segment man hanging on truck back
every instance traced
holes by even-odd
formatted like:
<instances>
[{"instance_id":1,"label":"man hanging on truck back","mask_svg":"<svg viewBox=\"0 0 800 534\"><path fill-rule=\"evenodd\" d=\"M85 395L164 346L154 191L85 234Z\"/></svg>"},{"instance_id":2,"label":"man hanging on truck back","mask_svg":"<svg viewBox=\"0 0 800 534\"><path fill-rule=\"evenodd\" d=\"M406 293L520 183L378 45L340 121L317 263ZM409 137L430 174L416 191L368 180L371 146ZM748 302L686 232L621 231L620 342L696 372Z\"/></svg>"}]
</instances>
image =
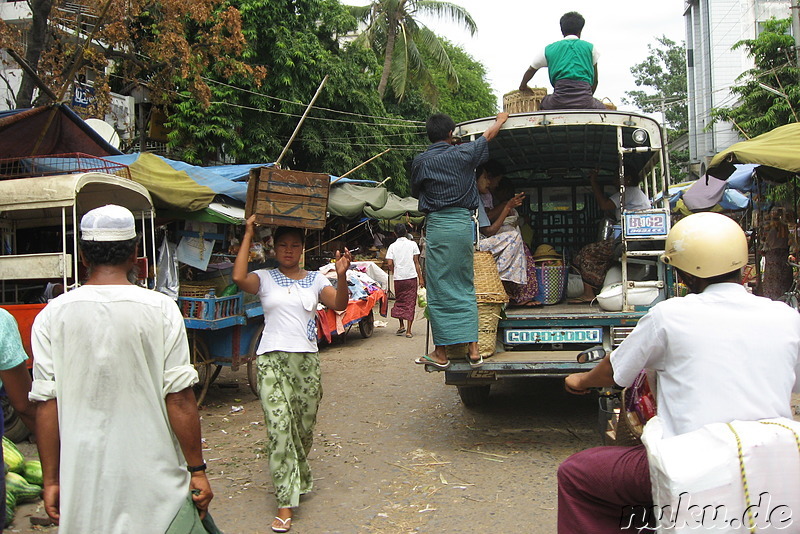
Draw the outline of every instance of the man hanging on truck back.
<instances>
[{"instance_id":1,"label":"man hanging on truck back","mask_svg":"<svg viewBox=\"0 0 800 534\"><path fill-rule=\"evenodd\" d=\"M435 366L445 370L450 364L446 354L446 346L465 343L469 345L468 356L471 366L478 367L483 362L477 347L478 333L478 314L473 278L473 260L475 229L472 217L479 204L479 197L475 177L476 167L489 159L488 142L495 137L509 116L501 112L494 123L475 141L457 145L453 135L455 123L447 114L433 114L426 122L427 136L432 143L425 152L414 157L411 169L411 191L413 196L419 199L419 209L426 213L426 231L427 235L425 273L429 316L435 349L431 354L421 356L415 363Z\"/></svg>"},{"instance_id":2,"label":"man hanging on truck back","mask_svg":"<svg viewBox=\"0 0 800 534\"><path fill-rule=\"evenodd\" d=\"M535 57L524 75L519 88L521 92L532 92L527 84L539 69L547 66L554 93L543 98L539 109L545 110L564 109L606 109L603 103L593 97L598 81L597 63L599 54L593 44L580 39L581 33L585 23L583 16L576 12L568 12L561 17L560 22L563 39L549 45Z\"/></svg>"}]
</instances>

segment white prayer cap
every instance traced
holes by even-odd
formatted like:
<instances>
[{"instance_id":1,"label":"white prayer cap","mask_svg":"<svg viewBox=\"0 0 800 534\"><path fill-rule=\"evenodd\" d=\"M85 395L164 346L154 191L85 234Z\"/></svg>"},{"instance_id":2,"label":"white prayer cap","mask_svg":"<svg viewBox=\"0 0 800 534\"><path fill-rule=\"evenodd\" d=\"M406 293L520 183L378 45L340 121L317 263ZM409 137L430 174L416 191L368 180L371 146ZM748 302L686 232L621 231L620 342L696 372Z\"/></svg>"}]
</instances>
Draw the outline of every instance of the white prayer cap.
<instances>
[{"instance_id":1,"label":"white prayer cap","mask_svg":"<svg viewBox=\"0 0 800 534\"><path fill-rule=\"evenodd\" d=\"M81 239L87 241L109 242L130 240L136 237L135 222L133 215L128 209L117 205L106 205L87 212L81 219Z\"/></svg>"}]
</instances>

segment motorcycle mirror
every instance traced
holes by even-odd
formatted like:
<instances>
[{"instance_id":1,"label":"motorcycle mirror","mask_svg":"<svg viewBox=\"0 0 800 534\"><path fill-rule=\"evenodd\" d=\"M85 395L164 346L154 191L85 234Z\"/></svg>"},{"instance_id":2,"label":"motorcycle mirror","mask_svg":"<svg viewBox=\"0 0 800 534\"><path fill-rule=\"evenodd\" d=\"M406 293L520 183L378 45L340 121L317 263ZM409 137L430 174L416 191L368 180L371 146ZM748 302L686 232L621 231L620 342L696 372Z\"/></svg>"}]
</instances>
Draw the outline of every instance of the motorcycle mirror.
<instances>
[{"instance_id":1,"label":"motorcycle mirror","mask_svg":"<svg viewBox=\"0 0 800 534\"><path fill-rule=\"evenodd\" d=\"M598 345L585 350L581 352L577 355L577 359L578 363L589 363L601 360L607 355L606 351L603 347Z\"/></svg>"}]
</instances>

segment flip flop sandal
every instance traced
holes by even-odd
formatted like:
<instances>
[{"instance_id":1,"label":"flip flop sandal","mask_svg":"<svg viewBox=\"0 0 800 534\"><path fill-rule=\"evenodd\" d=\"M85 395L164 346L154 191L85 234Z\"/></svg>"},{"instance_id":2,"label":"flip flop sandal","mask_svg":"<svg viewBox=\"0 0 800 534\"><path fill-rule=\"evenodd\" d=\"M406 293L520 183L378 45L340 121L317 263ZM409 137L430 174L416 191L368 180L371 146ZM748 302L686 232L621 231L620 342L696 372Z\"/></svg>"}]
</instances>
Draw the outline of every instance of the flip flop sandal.
<instances>
[{"instance_id":1,"label":"flip flop sandal","mask_svg":"<svg viewBox=\"0 0 800 534\"><path fill-rule=\"evenodd\" d=\"M452 363L448 360L446 364L439 363L428 355L423 355L415 360L415 364L425 365L429 365L437 368L441 370L444 370L449 368Z\"/></svg>"},{"instance_id":2,"label":"flip flop sandal","mask_svg":"<svg viewBox=\"0 0 800 534\"><path fill-rule=\"evenodd\" d=\"M481 367L484 363L484 361L482 355L479 355L479 359L478 360L474 360L470 359L468 354L467 359L467 360L471 368L474 369Z\"/></svg>"},{"instance_id":3,"label":"flip flop sandal","mask_svg":"<svg viewBox=\"0 0 800 534\"><path fill-rule=\"evenodd\" d=\"M405 336L407 338L413 338L413 334L409 333L406 333Z\"/></svg>"},{"instance_id":4,"label":"flip flop sandal","mask_svg":"<svg viewBox=\"0 0 800 534\"><path fill-rule=\"evenodd\" d=\"M400 328L396 331L395 335L400 336L407 332L405 328Z\"/></svg>"},{"instance_id":5,"label":"flip flop sandal","mask_svg":"<svg viewBox=\"0 0 800 534\"><path fill-rule=\"evenodd\" d=\"M290 517L284 520L276 516L273 521L271 528L273 532L281 533L285 533L290 531L291 527L292 517ZM275 526L275 521L280 522L282 526Z\"/></svg>"}]
</instances>

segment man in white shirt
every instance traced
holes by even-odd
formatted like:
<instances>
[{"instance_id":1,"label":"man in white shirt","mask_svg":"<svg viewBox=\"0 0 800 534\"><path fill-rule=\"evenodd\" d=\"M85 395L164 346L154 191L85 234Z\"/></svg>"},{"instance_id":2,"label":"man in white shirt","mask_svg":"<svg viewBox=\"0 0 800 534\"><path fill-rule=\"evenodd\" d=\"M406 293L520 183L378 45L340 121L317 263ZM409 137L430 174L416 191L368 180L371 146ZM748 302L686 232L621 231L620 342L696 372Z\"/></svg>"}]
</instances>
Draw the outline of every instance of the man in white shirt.
<instances>
[{"instance_id":1,"label":"man in white shirt","mask_svg":"<svg viewBox=\"0 0 800 534\"><path fill-rule=\"evenodd\" d=\"M388 272L394 275L395 302L390 316L399 319L399 328L395 335L404 335L408 338L413 338L412 327L415 314L415 306L418 286L424 288L424 283L419 262L420 252L418 245L407 237L407 226L399 222L395 226L395 234L397 238L389 247L386 255ZM407 328L403 322L407 322Z\"/></svg>"},{"instance_id":2,"label":"man in white shirt","mask_svg":"<svg viewBox=\"0 0 800 534\"><path fill-rule=\"evenodd\" d=\"M800 369L800 315L785 304L749 294L740 283L742 267L747 263L748 247L745 235L735 222L720 213L698 213L679 221L669 232L662 261L675 267L692 293L686 297L669 299L654 306L619 347L589 372L570 375L564 380L567 392L585 394L589 388L631 385L643 368L655 382L659 417L663 420L666 437L694 431L710 423L783 417L791 417L791 393L798 390L797 376ZM599 447L575 454L562 463L558 472L559 489L558 532L563 533L590 532L597 534L626 531L620 527L630 519L621 515L624 509L652 504L648 462L644 446L632 447Z\"/></svg>"},{"instance_id":3,"label":"man in white shirt","mask_svg":"<svg viewBox=\"0 0 800 534\"><path fill-rule=\"evenodd\" d=\"M199 379L191 363L183 319L175 303L168 296L135 285L130 281L137 254L138 241L133 214L123 207L110 205L91 210L81 219L81 259L90 271L86 284L53 300L39 313L33 325L34 379L29 399L38 402L37 441L43 472L45 511L59 526L59 534L92 534L165 533L181 509L191 509L190 490L196 491L193 502L203 517L213 496L203 462L199 417L192 386Z\"/></svg>"}]
</instances>

